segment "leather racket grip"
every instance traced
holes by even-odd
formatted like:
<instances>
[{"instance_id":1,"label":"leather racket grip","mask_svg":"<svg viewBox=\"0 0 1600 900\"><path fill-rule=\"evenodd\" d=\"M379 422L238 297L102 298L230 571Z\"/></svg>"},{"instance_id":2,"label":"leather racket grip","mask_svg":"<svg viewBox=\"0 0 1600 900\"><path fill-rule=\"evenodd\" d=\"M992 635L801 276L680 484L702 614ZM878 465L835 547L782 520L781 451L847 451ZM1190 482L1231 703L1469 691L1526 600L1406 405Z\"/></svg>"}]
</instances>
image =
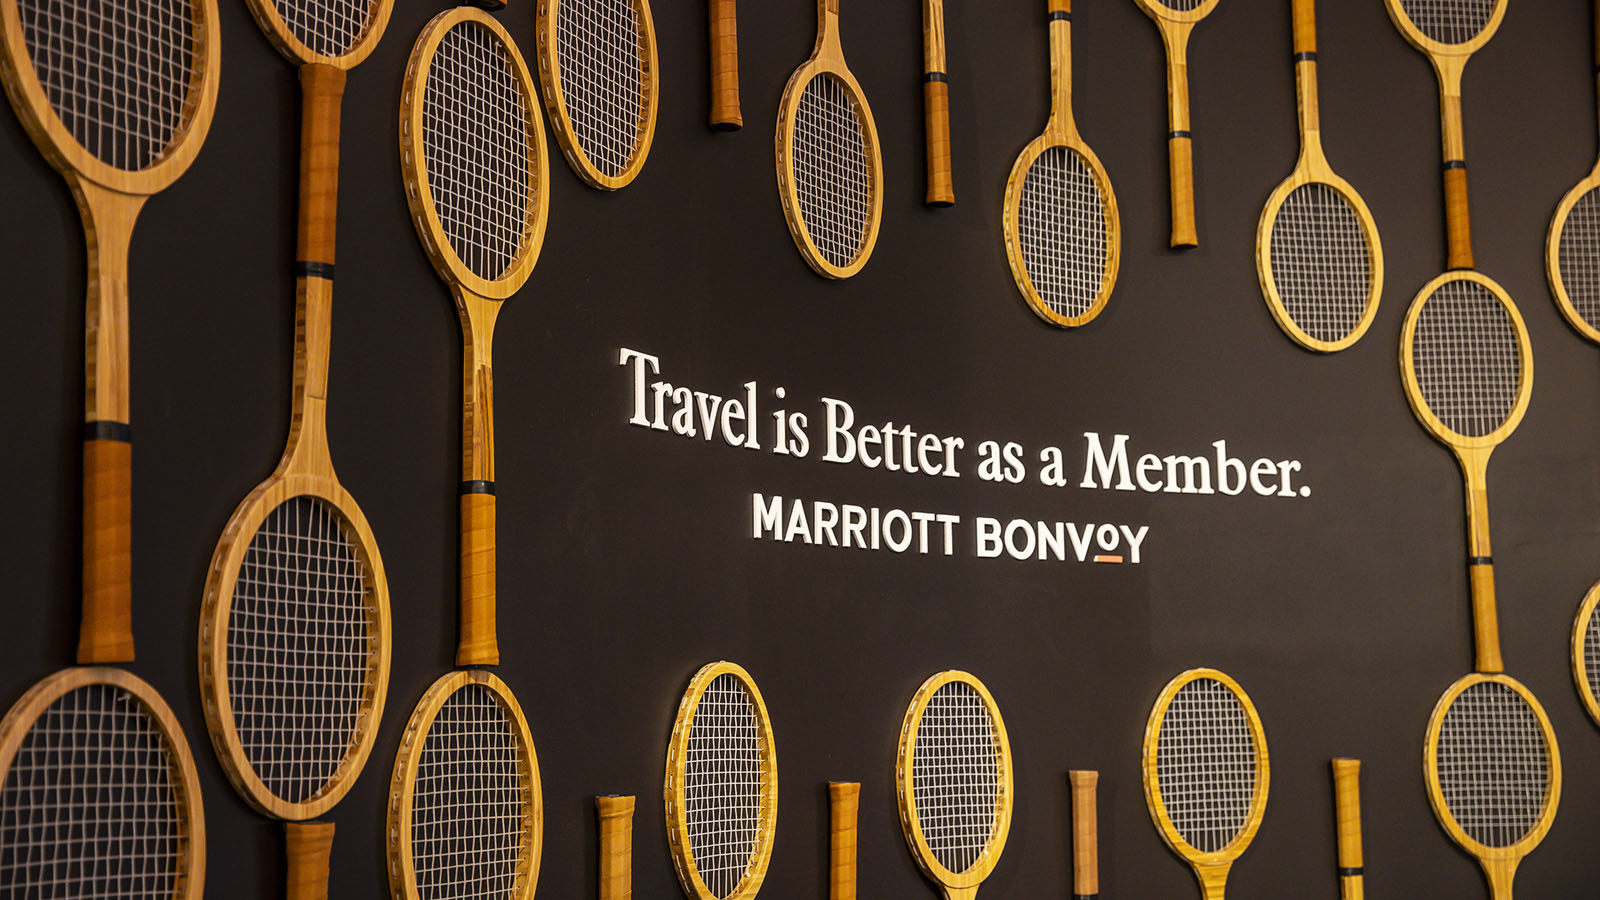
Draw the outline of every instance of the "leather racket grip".
<instances>
[{"instance_id":1,"label":"leather racket grip","mask_svg":"<svg viewBox=\"0 0 1600 900\"><path fill-rule=\"evenodd\" d=\"M1335 759L1331 762L1334 781L1337 828L1338 864L1341 886L1341 900L1363 900L1363 868L1359 781L1360 761L1355 759Z\"/></svg>"},{"instance_id":2,"label":"leather racket grip","mask_svg":"<svg viewBox=\"0 0 1600 900\"><path fill-rule=\"evenodd\" d=\"M1469 579L1471 587L1473 621L1476 652L1476 672L1491 674L1504 672L1498 630L1498 616L1492 563L1479 563L1469 566Z\"/></svg>"},{"instance_id":3,"label":"leather racket grip","mask_svg":"<svg viewBox=\"0 0 1600 900\"><path fill-rule=\"evenodd\" d=\"M88 437L83 443L83 514L82 611L77 658L79 664L131 663L135 658L131 621L131 442L125 438Z\"/></svg>"},{"instance_id":4,"label":"leather racket grip","mask_svg":"<svg viewBox=\"0 0 1600 900\"><path fill-rule=\"evenodd\" d=\"M1098 771L1075 770L1068 773L1073 811L1072 836L1074 897L1082 900L1098 896L1097 794Z\"/></svg>"},{"instance_id":5,"label":"leather racket grip","mask_svg":"<svg viewBox=\"0 0 1600 900\"><path fill-rule=\"evenodd\" d=\"M860 783L830 782L828 786L830 799L830 900L855 900L857 879L857 825Z\"/></svg>"},{"instance_id":6,"label":"leather racket grip","mask_svg":"<svg viewBox=\"0 0 1600 900\"><path fill-rule=\"evenodd\" d=\"M1195 214L1192 139L1187 136L1169 136L1169 170L1171 202L1171 224L1170 247L1174 249L1195 248L1198 244Z\"/></svg>"},{"instance_id":7,"label":"leather racket grip","mask_svg":"<svg viewBox=\"0 0 1600 900\"><path fill-rule=\"evenodd\" d=\"M925 205L945 208L954 204L949 114L948 83L942 80L926 80L924 86L927 179Z\"/></svg>"},{"instance_id":8,"label":"leather racket grip","mask_svg":"<svg viewBox=\"0 0 1600 900\"><path fill-rule=\"evenodd\" d=\"M599 831L598 888L598 900L628 900L631 896L632 821L635 804L634 796L601 796L596 798Z\"/></svg>"},{"instance_id":9,"label":"leather racket grip","mask_svg":"<svg viewBox=\"0 0 1600 900\"><path fill-rule=\"evenodd\" d=\"M1444 184L1448 249L1447 268L1454 270L1475 268L1472 249L1467 181L1467 173L1464 165L1444 169Z\"/></svg>"},{"instance_id":10,"label":"leather racket grip","mask_svg":"<svg viewBox=\"0 0 1600 900\"><path fill-rule=\"evenodd\" d=\"M460 494L460 637L456 659L457 666L499 664L496 631L496 574L495 570L496 516L495 496L491 493L471 492Z\"/></svg>"},{"instance_id":11,"label":"leather racket grip","mask_svg":"<svg viewBox=\"0 0 1600 900\"><path fill-rule=\"evenodd\" d=\"M286 885L286 900L328 900L329 862L335 827L332 822L291 822L285 824L287 866Z\"/></svg>"},{"instance_id":12,"label":"leather racket grip","mask_svg":"<svg viewBox=\"0 0 1600 900\"><path fill-rule=\"evenodd\" d=\"M743 125L740 104L736 0L709 0L710 26L711 83L710 126L723 131L739 130Z\"/></svg>"},{"instance_id":13,"label":"leather racket grip","mask_svg":"<svg viewBox=\"0 0 1600 900\"><path fill-rule=\"evenodd\" d=\"M330 270L335 261L335 229L337 204L341 102L346 80L346 71L327 64L304 64L299 74L302 91L302 114L297 257L299 262L326 265Z\"/></svg>"},{"instance_id":14,"label":"leather racket grip","mask_svg":"<svg viewBox=\"0 0 1600 900\"><path fill-rule=\"evenodd\" d=\"M1292 22L1293 50L1296 55L1316 53L1315 11L1314 0L1292 0Z\"/></svg>"}]
</instances>

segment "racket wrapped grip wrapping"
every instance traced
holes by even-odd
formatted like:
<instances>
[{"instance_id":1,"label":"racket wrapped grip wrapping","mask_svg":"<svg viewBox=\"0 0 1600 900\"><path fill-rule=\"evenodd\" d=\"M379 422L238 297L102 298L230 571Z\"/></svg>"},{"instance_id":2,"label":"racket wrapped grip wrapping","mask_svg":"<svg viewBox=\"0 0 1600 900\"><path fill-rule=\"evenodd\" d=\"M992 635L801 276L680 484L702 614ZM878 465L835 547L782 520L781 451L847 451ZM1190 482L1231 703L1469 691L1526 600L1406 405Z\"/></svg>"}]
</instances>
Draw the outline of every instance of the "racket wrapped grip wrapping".
<instances>
[{"instance_id":1,"label":"racket wrapped grip wrapping","mask_svg":"<svg viewBox=\"0 0 1600 900\"><path fill-rule=\"evenodd\" d=\"M631 896L632 821L635 805L634 796L601 796L596 798L599 831L598 894L599 900L628 900Z\"/></svg>"},{"instance_id":2,"label":"racket wrapped grip wrapping","mask_svg":"<svg viewBox=\"0 0 1600 900\"><path fill-rule=\"evenodd\" d=\"M82 614L77 659L80 664L126 663L135 660L131 618L131 443L126 440L89 438L83 442L83 523Z\"/></svg>"},{"instance_id":3,"label":"racket wrapped grip wrapping","mask_svg":"<svg viewBox=\"0 0 1600 900\"><path fill-rule=\"evenodd\" d=\"M1363 900L1363 866L1359 785L1360 761L1355 759L1335 759L1331 762L1334 780L1337 829L1338 863L1341 885L1341 900Z\"/></svg>"},{"instance_id":4,"label":"racket wrapped grip wrapping","mask_svg":"<svg viewBox=\"0 0 1600 900\"><path fill-rule=\"evenodd\" d=\"M1469 566L1476 656L1475 670L1480 673L1494 674L1504 672L1498 632L1498 617L1492 564L1479 563Z\"/></svg>"},{"instance_id":5,"label":"racket wrapped grip wrapping","mask_svg":"<svg viewBox=\"0 0 1600 900\"><path fill-rule=\"evenodd\" d=\"M1074 892L1076 897L1092 897L1098 895L1097 794L1098 771L1075 770L1068 773L1073 810L1072 835Z\"/></svg>"},{"instance_id":6,"label":"racket wrapped grip wrapping","mask_svg":"<svg viewBox=\"0 0 1600 900\"><path fill-rule=\"evenodd\" d=\"M938 207L954 205L949 114L948 85L945 81L929 80L924 82L927 180L925 204Z\"/></svg>"},{"instance_id":7,"label":"racket wrapped grip wrapping","mask_svg":"<svg viewBox=\"0 0 1600 900\"><path fill-rule=\"evenodd\" d=\"M336 826L330 822L291 822L285 824L287 865L286 886L286 900L327 900L328 890L330 853Z\"/></svg>"},{"instance_id":8,"label":"racket wrapped grip wrapping","mask_svg":"<svg viewBox=\"0 0 1600 900\"><path fill-rule=\"evenodd\" d=\"M860 783L830 782L828 786L830 799L830 900L855 900L857 879L857 825Z\"/></svg>"},{"instance_id":9,"label":"racket wrapped grip wrapping","mask_svg":"<svg viewBox=\"0 0 1600 900\"><path fill-rule=\"evenodd\" d=\"M1315 22L1315 7L1314 0L1292 0L1292 23L1293 49L1295 54L1315 54L1317 50Z\"/></svg>"},{"instance_id":10,"label":"racket wrapped grip wrapping","mask_svg":"<svg viewBox=\"0 0 1600 900\"><path fill-rule=\"evenodd\" d=\"M1174 249L1192 248L1198 246L1197 228L1195 219L1192 138L1184 136L1169 137L1169 169L1171 201L1171 224L1170 247Z\"/></svg>"},{"instance_id":11,"label":"racket wrapped grip wrapping","mask_svg":"<svg viewBox=\"0 0 1600 900\"><path fill-rule=\"evenodd\" d=\"M297 252L299 261L333 266L335 260L335 241L338 181L341 103L346 80L346 71L330 65L313 63L301 66L299 75L302 92L302 112L299 213Z\"/></svg>"},{"instance_id":12,"label":"racket wrapped grip wrapping","mask_svg":"<svg viewBox=\"0 0 1600 900\"><path fill-rule=\"evenodd\" d=\"M732 131L742 128L742 115L740 107L736 0L709 0L710 27L711 93L710 125L717 130Z\"/></svg>"},{"instance_id":13,"label":"racket wrapped grip wrapping","mask_svg":"<svg viewBox=\"0 0 1600 900\"><path fill-rule=\"evenodd\" d=\"M495 496L491 493L462 493L460 497L460 638L456 659L456 665L498 665L498 653L495 616L496 594L495 551L496 517Z\"/></svg>"},{"instance_id":14,"label":"racket wrapped grip wrapping","mask_svg":"<svg viewBox=\"0 0 1600 900\"><path fill-rule=\"evenodd\" d=\"M1463 165L1444 169L1444 185L1448 250L1447 267L1454 270L1475 268L1471 238L1467 178L1467 172Z\"/></svg>"}]
</instances>

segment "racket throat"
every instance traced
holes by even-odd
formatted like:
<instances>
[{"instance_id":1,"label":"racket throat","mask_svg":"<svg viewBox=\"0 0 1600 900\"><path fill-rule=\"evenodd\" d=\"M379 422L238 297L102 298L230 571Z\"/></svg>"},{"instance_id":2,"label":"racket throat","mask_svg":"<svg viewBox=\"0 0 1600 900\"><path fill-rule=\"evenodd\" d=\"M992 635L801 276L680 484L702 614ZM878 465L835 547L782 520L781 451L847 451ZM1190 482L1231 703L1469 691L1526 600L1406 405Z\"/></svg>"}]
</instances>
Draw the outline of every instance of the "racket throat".
<instances>
[{"instance_id":1,"label":"racket throat","mask_svg":"<svg viewBox=\"0 0 1600 900\"><path fill-rule=\"evenodd\" d=\"M1233 862L1231 859L1219 864L1194 864L1193 868L1202 893L1202 900L1224 900L1226 881Z\"/></svg>"},{"instance_id":2,"label":"racket throat","mask_svg":"<svg viewBox=\"0 0 1600 900\"><path fill-rule=\"evenodd\" d=\"M1513 885L1516 869L1521 860L1521 856L1505 856L1492 858L1480 858L1480 863L1484 871L1490 890L1491 900L1513 900Z\"/></svg>"}]
</instances>

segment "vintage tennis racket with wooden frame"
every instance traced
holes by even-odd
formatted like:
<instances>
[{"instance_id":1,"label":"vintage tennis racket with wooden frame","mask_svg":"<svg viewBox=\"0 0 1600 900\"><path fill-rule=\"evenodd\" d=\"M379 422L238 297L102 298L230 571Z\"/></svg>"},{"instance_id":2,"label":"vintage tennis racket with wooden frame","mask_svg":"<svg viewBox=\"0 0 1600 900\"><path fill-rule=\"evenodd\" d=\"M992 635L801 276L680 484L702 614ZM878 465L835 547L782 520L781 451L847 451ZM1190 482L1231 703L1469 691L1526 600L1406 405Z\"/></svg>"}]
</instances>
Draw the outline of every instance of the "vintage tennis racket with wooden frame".
<instances>
[{"instance_id":1,"label":"vintage tennis racket with wooden frame","mask_svg":"<svg viewBox=\"0 0 1600 900\"><path fill-rule=\"evenodd\" d=\"M81 620L75 665L36 682L0 719L0 884L15 897L118 897L127 900L198 900L204 891L206 852L204 813L195 766L185 733L169 706L151 684L125 670L105 665L133 662L128 265L132 228L146 200L176 180L195 159L208 133L217 97L220 53L219 13L214 0L161 0L157 2L0 0L0 81L25 130L51 166L64 177L82 218L88 261L85 343Z\"/></svg>"},{"instance_id":2,"label":"vintage tennis racket with wooden frame","mask_svg":"<svg viewBox=\"0 0 1600 900\"><path fill-rule=\"evenodd\" d=\"M879 231L883 198L883 169L877 128L863 91L845 63L839 36L839 0L817 0L818 36L811 58L789 78L779 109L775 141L777 178L781 202L791 234L803 258L817 273L830 278L846 278L858 273L870 257Z\"/></svg>"},{"instance_id":3,"label":"vintage tennis racket with wooden frame","mask_svg":"<svg viewBox=\"0 0 1600 900\"><path fill-rule=\"evenodd\" d=\"M1102 311L1115 285L1120 263L1121 231L1116 198L1104 166L1079 135L1071 104L1071 0L1048 0L1051 65L1051 113L1044 132L1025 147L1011 169L1002 215L1007 253L1015 283L1032 310L1050 324L1069 328L1089 323Z\"/></svg>"},{"instance_id":4,"label":"vintage tennis racket with wooden frame","mask_svg":"<svg viewBox=\"0 0 1600 900\"><path fill-rule=\"evenodd\" d=\"M924 104L926 172L925 205L938 208L954 205L951 141L950 135L948 79L943 0L923 0L924 52L923 94Z\"/></svg>"},{"instance_id":5,"label":"vintage tennis racket with wooden frame","mask_svg":"<svg viewBox=\"0 0 1600 900\"><path fill-rule=\"evenodd\" d=\"M1068 773L1072 810L1073 900L1095 900L1099 897L1098 870L1097 786L1099 773L1093 770L1073 770Z\"/></svg>"},{"instance_id":6,"label":"vintage tennis racket with wooden frame","mask_svg":"<svg viewBox=\"0 0 1600 900\"><path fill-rule=\"evenodd\" d=\"M1171 218L1170 246L1174 249L1194 248L1198 245L1195 211L1192 136L1190 125L1189 88L1187 70L1187 46L1194 26L1214 10L1219 0L1137 0L1139 6L1156 24L1163 38L1167 59L1169 127L1168 139Z\"/></svg>"},{"instance_id":7,"label":"vintage tennis racket with wooden frame","mask_svg":"<svg viewBox=\"0 0 1600 900\"><path fill-rule=\"evenodd\" d=\"M1233 678L1215 669L1199 668L1182 672L1163 688L1148 719L1143 748L1143 785L1149 813L1165 843L1194 869L1204 900L1222 900L1230 867L1248 847L1262 822L1268 795L1270 769L1264 729L1252 701Z\"/></svg>"},{"instance_id":8,"label":"vintage tennis racket with wooden frame","mask_svg":"<svg viewBox=\"0 0 1600 900\"><path fill-rule=\"evenodd\" d=\"M1292 0L1293 41L1301 151L1293 172L1276 188L1264 207L1257 232L1257 267L1264 297L1276 322L1291 339L1310 350L1328 353L1348 348L1362 337L1375 317L1384 282L1381 240L1369 208L1353 187L1330 168L1321 145L1317 74L1318 54L1315 25L1315 0Z\"/></svg>"},{"instance_id":9,"label":"vintage tennis racket with wooden frame","mask_svg":"<svg viewBox=\"0 0 1600 900\"><path fill-rule=\"evenodd\" d=\"M1600 603L1600 581L1588 591L1581 604L1575 618L1571 642L1571 658L1573 677L1582 703L1592 720L1600 726L1600 616L1596 616L1596 610Z\"/></svg>"},{"instance_id":10,"label":"vintage tennis racket with wooden frame","mask_svg":"<svg viewBox=\"0 0 1600 900\"><path fill-rule=\"evenodd\" d=\"M1550 287L1562 312L1577 331L1590 341L1600 343L1600 160L1590 174L1571 189L1559 203L1549 226L1546 249L1546 269ZM1600 0L1595 0L1593 11L1595 31L1594 53L1597 77L1600 77Z\"/></svg>"},{"instance_id":11,"label":"vintage tennis racket with wooden frame","mask_svg":"<svg viewBox=\"0 0 1600 900\"><path fill-rule=\"evenodd\" d=\"M970 673L952 669L929 677L914 694L900 732L896 772L897 796L903 833L914 858L927 877L938 885L946 900L971 900L997 864L1009 833L1014 799L1012 759L1008 737L997 705L986 686Z\"/></svg>"},{"instance_id":12,"label":"vintage tennis racket with wooden frame","mask_svg":"<svg viewBox=\"0 0 1600 900\"><path fill-rule=\"evenodd\" d=\"M1364 871L1359 781L1360 760L1347 758L1334 758L1331 763L1335 792L1337 855L1337 872L1341 887L1341 900L1364 900Z\"/></svg>"},{"instance_id":13,"label":"vintage tennis racket with wooden frame","mask_svg":"<svg viewBox=\"0 0 1600 900\"><path fill-rule=\"evenodd\" d=\"M736 0L708 0L710 55L710 125L716 131L736 131L743 127L742 114L740 106Z\"/></svg>"},{"instance_id":14,"label":"vintage tennis racket with wooden frame","mask_svg":"<svg viewBox=\"0 0 1600 900\"><path fill-rule=\"evenodd\" d=\"M689 900L753 900L761 888L771 856L777 816L778 789L777 764L773 731L762 696L746 669L724 660L706 665L693 676L680 704L667 750L663 796L668 843L679 880Z\"/></svg>"},{"instance_id":15,"label":"vintage tennis racket with wooden frame","mask_svg":"<svg viewBox=\"0 0 1600 900\"><path fill-rule=\"evenodd\" d=\"M641 171L648 156L655 129L659 92L659 67L653 22L648 0L538 0L536 28L539 72L546 107L560 147L573 169L588 186L612 191L630 184Z\"/></svg>"}]
</instances>

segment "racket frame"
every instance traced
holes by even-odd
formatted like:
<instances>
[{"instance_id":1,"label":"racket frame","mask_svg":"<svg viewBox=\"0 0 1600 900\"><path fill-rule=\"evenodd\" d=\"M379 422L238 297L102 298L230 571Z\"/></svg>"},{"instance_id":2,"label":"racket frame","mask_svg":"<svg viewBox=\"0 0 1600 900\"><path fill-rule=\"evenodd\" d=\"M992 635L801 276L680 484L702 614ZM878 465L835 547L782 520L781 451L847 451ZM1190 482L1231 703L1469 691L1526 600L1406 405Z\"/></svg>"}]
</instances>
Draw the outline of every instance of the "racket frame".
<instances>
[{"instance_id":1,"label":"racket frame","mask_svg":"<svg viewBox=\"0 0 1600 900\"><path fill-rule=\"evenodd\" d=\"M721 900L752 900L760 890L770 861L776 825L778 796L777 758L773 733L766 705L754 681L745 669L733 662L719 661L705 665L694 674L680 703L667 749L663 795L667 835L675 872L686 894L694 900L718 900L705 883L693 858L688 829L688 813L686 808L687 752L692 726L701 699L715 679L725 674L731 675L741 682L753 706L764 752L762 814L752 858L740 883Z\"/></svg>"},{"instance_id":2,"label":"racket frame","mask_svg":"<svg viewBox=\"0 0 1600 900\"><path fill-rule=\"evenodd\" d=\"M1576 687L1582 704L1590 717L1596 724L1600 724L1600 697L1596 696L1595 689L1589 682L1586 663L1585 644L1589 623L1595 614L1596 607L1600 602L1600 582L1596 582L1586 594L1577 612L1574 623L1571 644L1571 666Z\"/></svg>"},{"instance_id":3,"label":"racket frame","mask_svg":"<svg viewBox=\"0 0 1600 900\"><path fill-rule=\"evenodd\" d=\"M1008 178L1002 218L1007 256L1016 286L1032 310L1044 321L1060 327L1077 327L1087 324L1100 314L1114 289L1120 266L1121 236L1120 215L1109 175L1099 158L1083 140L1077 128L1071 102L1071 45L1070 0L1050 0L1051 113L1043 133L1025 146L1015 161ZM1107 253L1103 283L1095 301L1079 316L1064 316L1052 309L1035 288L1026 267L1022 245L1020 220L1022 193L1029 172L1035 161L1046 152L1058 147L1077 154L1087 166L1099 189L1107 228Z\"/></svg>"},{"instance_id":4,"label":"racket frame","mask_svg":"<svg viewBox=\"0 0 1600 900\"><path fill-rule=\"evenodd\" d=\"M789 230L803 258L818 274L831 279L849 278L859 272L871 257L881 225L884 186L880 139L872 113L859 83L846 65L839 36L839 0L817 0L818 34L811 57L793 73L787 83L780 103L775 140L776 172L780 197ZM864 126L863 139L866 151L868 174L872 182L872 207L859 252L847 265L837 266L827 260L810 236L802 216L792 153L799 105L807 87L813 79L828 75L836 77L849 93Z\"/></svg>"},{"instance_id":5,"label":"racket frame","mask_svg":"<svg viewBox=\"0 0 1600 900\"><path fill-rule=\"evenodd\" d=\"M344 54L333 56L320 53L312 49L297 37L280 14L274 0L247 0L247 6L255 21L276 49L290 61L299 65L326 65L348 71L366 59L381 40L392 13L394 0L368 0L372 13L363 32Z\"/></svg>"},{"instance_id":6,"label":"racket frame","mask_svg":"<svg viewBox=\"0 0 1600 900\"><path fill-rule=\"evenodd\" d=\"M949 670L932 675L917 689L909 705L900 731L896 770L896 794L902 830L912 855L927 877L938 884L947 900L970 900L998 863L1008 836L1013 812L1014 794L1012 757L1007 732L997 704L986 686L975 675L959 670ZM925 837L917 812L913 781L916 739L923 713L937 691L953 681L965 684L976 692L987 709L994 726L993 734L998 746L996 757L998 784L994 825L987 844L968 868L954 873L940 862Z\"/></svg>"},{"instance_id":7,"label":"racket frame","mask_svg":"<svg viewBox=\"0 0 1600 900\"><path fill-rule=\"evenodd\" d=\"M1560 248L1561 238L1572 210L1581 199L1592 191L1600 190L1600 160L1591 172L1562 198L1554 213L1547 233L1546 250L1546 272L1550 288L1559 308L1573 328L1590 341L1600 344L1600 322L1589 323L1577 309L1566 287L1560 264ZM1600 1L1594 11L1594 47L1597 81L1597 94L1600 94Z\"/></svg>"},{"instance_id":8,"label":"racket frame","mask_svg":"<svg viewBox=\"0 0 1600 900\"><path fill-rule=\"evenodd\" d=\"M1148 810L1164 842L1193 868L1206 900L1221 900L1227 877L1232 865L1251 843L1264 817L1270 783L1270 764L1264 728L1255 706L1239 684L1230 676L1214 668L1194 668L1178 674L1162 689L1151 711L1143 741L1143 787ZM1242 827L1229 843L1219 850L1207 853L1192 846L1181 836L1162 799L1158 776L1158 750L1161 727L1169 707L1181 688L1198 679L1215 680L1228 688L1239 702L1244 712L1252 738L1257 760L1257 777L1250 807Z\"/></svg>"},{"instance_id":9,"label":"racket frame","mask_svg":"<svg viewBox=\"0 0 1600 900\"><path fill-rule=\"evenodd\" d=\"M569 113L557 53L559 15L564 0L539 0L535 28L539 77L543 90L542 96L559 145L570 165L583 181L591 187L603 190L617 190L631 183L638 175L646 162L654 137L659 101L659 69L656 38L648 0L631 0L640 26L638 47L642 68L641 116L637 126L633 155L621 172L613 176L600 171L579 142Z\"/></svg>"},{"instance_id":10,"label":"racket frame","mask_svg":"<svg viewBox=\"0 0 1600 900\"><path fill-rule=\"evenodd\" d=\"M1187 46L1194 26L1213 11L1219 0L1204 0L1192 10L1175 10L1156 0L1135 0L1141 10L1156 23L1166 49L1169 126L1168 134L1171 229L1169 244L1172 249L1186 249L1198 246L1195 212L1192 137L1190 128L1189 89L1187 70Z\"/></svg>"}]
</instances>

